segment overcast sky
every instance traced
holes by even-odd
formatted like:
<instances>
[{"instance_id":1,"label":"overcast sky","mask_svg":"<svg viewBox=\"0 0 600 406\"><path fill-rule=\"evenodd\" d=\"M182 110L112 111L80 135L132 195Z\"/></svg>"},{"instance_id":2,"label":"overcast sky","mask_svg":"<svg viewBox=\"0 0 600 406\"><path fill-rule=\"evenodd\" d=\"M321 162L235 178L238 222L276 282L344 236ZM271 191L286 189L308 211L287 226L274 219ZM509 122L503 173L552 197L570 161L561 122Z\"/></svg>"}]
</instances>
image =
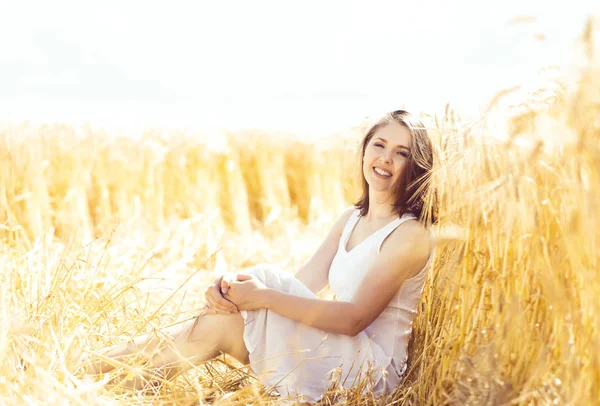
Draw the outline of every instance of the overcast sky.
<instances>
[{"instance_id":1,"label":"overcast sky","mask_svg":"<svg viewBox=\"0 0 600 406\"><path fill-rule=\"evenodd\" d=\"M164 125L180 127L218 126L235 128L241 126L294 129L334 128L355 123L366 115L405 106L414 111L438 111L449 101L465 112L474 112L498 90L528 78L542 66L570 61L572 43L583 28L584 17L591 11L590 2L576 0L567 2L515 0L395 1L164 1L0 1L0 120L72 121L85 120L104 125ZM536 16L535 22L508 23L517 16Z\"/></svg>"}]
</instances>

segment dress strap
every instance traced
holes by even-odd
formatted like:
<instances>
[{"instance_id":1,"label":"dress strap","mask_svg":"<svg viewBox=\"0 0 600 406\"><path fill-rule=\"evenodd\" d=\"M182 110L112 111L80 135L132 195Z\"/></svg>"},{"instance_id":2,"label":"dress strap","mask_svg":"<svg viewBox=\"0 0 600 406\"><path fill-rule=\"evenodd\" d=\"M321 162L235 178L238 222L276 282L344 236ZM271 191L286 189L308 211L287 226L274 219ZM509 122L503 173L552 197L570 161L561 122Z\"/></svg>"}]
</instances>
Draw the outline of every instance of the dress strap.
<instances>
[{"instance_id":1,"label":"dress strap","mask_svg":"<svg viewBox=\"0 0 600 406\"><path fill-rule=\"evenodd\" d=\"M416 219L415 215L406 212L403 216L395 220L383 228L381 235L378 240L377 245L377 253L381 252L381 247L383 243L392 232L400 225L405 222L409 220Z\"/></svg>"},{"instance_id":2,"label":"dress strap","mask_svg":"<svg viewBox=\"0 0 600 406\"><path fill-rule=\"evenodd\" d=\"M354 228L359 218L360 211L357 208L351 215L348 220L343 230L342 234L340 238L339 246L344 248L344 251L347 243L347 241L351 232Z\"/></svg>"}]
</instances>

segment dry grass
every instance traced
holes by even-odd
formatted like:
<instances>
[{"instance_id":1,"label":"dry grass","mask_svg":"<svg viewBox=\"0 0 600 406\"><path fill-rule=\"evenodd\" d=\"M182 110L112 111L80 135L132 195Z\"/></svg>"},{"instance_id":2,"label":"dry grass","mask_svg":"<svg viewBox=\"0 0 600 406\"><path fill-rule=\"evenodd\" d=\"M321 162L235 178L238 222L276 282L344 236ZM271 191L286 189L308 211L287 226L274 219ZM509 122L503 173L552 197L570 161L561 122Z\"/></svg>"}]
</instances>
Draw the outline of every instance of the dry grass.
<instances>
[{"instance_id":1,"label":"dry grass","mask_svg":"<svg viewBox=\"0 0 600 406\"><path fill-rule=\"evenodd\" d=\"M7 404L111 404L115 403L242 404L273 401L245 369L221 357L150 392L136 393L105 385L107 381L84 379L80 366L88 351L116 343L135 334L192 317L203 305L203 287L219 272L269 261L292 271L312 253L340 210L357 196L357 178L351 170L359 137L354 131L316 142L266 133L206 134L150 132L138 139L60 125L33 127L22 124L0 130L0 363L0 398ZM468 404L597 404L600 391L599 320L600 196L600 56L595 48L593 19L585 37L587 60L576 89L560 86L533 94L507 122L504 140L485 136L494 130L485 120L470 126L460 125L451 109L435 122L434 137L441 155L436 179L441 205L438 254L415 323L409 372L405 381L387 400L360 394L360 385L347 391L337 390L334 383L323 403Z\"/></svg>"}]
</instances>

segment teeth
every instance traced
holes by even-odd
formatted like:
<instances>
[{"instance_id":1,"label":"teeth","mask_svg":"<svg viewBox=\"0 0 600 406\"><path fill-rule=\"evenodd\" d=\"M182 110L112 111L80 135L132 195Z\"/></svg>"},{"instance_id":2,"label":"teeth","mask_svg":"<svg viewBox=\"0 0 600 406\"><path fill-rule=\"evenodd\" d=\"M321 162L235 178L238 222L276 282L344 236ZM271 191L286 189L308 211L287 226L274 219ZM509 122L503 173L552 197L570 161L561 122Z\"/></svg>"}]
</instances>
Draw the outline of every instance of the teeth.
<instances>
[{"instance_id":1,"label":"teeth","mask_svg":"<svg viewBox=\"0 0 600 406\"><path fill-rule=\"evenodd\" d=\"M379 174L383 176L391 176L391 173L390 173L379 168L375 167L374 170Z\"/></svg>"}]
</instances>

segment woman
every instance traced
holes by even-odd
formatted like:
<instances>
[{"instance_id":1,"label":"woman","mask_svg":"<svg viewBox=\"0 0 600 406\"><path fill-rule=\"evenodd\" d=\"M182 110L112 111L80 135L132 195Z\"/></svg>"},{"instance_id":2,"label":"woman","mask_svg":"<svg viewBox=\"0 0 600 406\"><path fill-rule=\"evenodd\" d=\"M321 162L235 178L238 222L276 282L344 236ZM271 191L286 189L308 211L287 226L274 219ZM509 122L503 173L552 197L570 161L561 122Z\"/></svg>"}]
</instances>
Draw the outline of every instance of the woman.
<instances>
[{"instance_id":1,"label":"woman","mask_svg":"<svg viewBox=\"0 0 600 406\"><path fill-rule=\"evenodd\" d=\"M264 384L285 396L299 395L302 401L316 402L328 387L331 373L338 372L342 385L351 386L366 376L375 395L391 392L400 382L406 366L408 338L433 252L433 244L427 226L436 220L430 184L433 162L433 147L426 129L406 111L398 110L386 115L370 128L361 144L363 194L358 202L342 214L312 258L292 277L265 265L256 266L248 272L220 277L205 293L207 304L204 312L194 320L176 325L161 335L148 333L112 350L89 370L104 373L113 368L110 361L134 353L148 354L148 364L154 371L132 382L138 388L149 381L167 379L190 366L210 359L224 352L249 365ZM316 294L329 284L337 300L321 300Z\"/></svg>"}]
</instances>

